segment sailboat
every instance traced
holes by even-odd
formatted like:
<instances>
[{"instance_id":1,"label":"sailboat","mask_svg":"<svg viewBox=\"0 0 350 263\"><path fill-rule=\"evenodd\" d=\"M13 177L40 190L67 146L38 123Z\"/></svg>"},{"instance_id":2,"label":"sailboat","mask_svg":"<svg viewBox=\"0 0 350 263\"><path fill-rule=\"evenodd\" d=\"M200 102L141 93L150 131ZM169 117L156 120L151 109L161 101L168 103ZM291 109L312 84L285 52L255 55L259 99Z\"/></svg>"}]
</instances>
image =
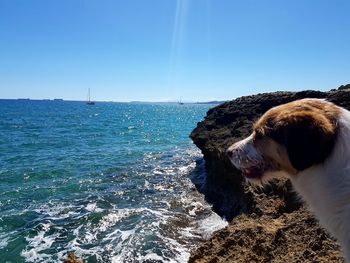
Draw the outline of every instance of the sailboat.
<instances>
[{"instance_id":1,"label":"sailboat","mask_svg":"<svg viewBox=\"0 0 350 263\"><path fill-rule=\"evenodd\" d=\"M90 87L88 90L88 101L85 103L88 105L95 105L95 102L90 100Z\"/></svg>"}]
</instances>

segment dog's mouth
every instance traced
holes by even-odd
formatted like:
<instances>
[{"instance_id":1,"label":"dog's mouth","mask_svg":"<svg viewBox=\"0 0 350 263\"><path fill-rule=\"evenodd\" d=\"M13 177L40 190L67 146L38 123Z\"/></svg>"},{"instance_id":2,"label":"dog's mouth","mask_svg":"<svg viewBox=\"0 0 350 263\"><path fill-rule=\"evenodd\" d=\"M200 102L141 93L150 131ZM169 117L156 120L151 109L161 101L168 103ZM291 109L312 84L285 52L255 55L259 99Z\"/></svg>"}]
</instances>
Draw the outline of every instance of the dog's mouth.
<instances>
[{"instance_id":1,"label":"dog's mouth","mask_svg":"<svg viewBox=\"0 0 350 263\"><path fill-rule=\"evenodd\" d=\"M263 167L257 166L253 166L249 167L241 169L242 176L243 176L248 179L259 179L263 176L264 172L264 171Z\"/></svg>"}]
</instances>

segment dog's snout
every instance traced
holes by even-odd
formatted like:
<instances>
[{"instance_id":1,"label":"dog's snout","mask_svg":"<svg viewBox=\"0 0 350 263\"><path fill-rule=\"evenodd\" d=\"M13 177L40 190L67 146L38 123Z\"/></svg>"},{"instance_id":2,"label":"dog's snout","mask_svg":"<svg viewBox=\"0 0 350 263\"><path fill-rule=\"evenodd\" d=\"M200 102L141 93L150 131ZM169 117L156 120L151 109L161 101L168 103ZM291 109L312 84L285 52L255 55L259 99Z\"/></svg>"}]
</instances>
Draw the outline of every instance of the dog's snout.
<instances>
[{"instance_id":1,"label":"dog's snout","mask_svg":"<svg viewBox=\"0 0 350 263\"><path fill-rule=\"evenodd\" d=\"M262 162L262 158L261 156L257 151L252 142L252 137L250 136L245 139L238 142L237 142L229 147L226 151L226 153L228 157L232 163L236 168L240 169L252 166Z\"/></svg>"},{"instance_id":2,"label":"dog's snout","mask_svg":"<svg viewBox=\"0 0 350 263\"><path fill-rule=\"evenodd\" d=\"M230 160L235 167L239 169L240 165L241 153L242 153L240 148L237 148L236 145L233 145L227 149L226 152L227 155Z\"/></svg>"}]
</instances>

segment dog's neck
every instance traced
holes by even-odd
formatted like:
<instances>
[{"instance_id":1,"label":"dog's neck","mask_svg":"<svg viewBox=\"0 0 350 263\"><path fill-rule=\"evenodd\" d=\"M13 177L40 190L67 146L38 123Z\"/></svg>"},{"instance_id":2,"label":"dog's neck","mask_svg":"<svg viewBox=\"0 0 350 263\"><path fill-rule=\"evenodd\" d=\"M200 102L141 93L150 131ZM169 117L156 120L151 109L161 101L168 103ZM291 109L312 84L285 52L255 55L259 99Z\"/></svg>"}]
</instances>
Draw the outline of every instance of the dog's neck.
<instances>
[{"instance_id":1,"label":"dog's neck","mask_svg":"<svg viewBox=\"0 0 350 263\"><path fill-rule=\"evenodd\" d=\"M348 262L350 262L350 172L350 112L343 110L339 122L339 131L334 149L331 154L323 164L313 166L299 173L298 175L291 178L292 183L296 190L298 192L314 214L319 218L321 225L330 230L343 245L345 252Z\"/></svg>"}]
</instances>

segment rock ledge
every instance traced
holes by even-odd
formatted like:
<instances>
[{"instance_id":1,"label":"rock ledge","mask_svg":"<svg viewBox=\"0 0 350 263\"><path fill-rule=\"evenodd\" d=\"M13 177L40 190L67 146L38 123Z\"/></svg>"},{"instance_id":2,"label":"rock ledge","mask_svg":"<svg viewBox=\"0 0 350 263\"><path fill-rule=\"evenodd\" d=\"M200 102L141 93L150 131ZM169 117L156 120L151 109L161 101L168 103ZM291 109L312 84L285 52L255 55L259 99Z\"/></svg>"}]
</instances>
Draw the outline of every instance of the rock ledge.
<instances>
[{"instance_id":1,"label":"rock ledge","mask_svg":"<svg viewBox=\"0 0 350 263\"><path fill-rule=\"evenodd\" d=\"M229 226L217 232L201 247L192 253L189 262L343 262L338 244L320 227L315 219L305 208L291 188L290 181L276 181L262 188L256 188L246 185L239 172L230 163L225 153L228 146L250 134L253 122L257 119L266 111L272 107L295 100L305 98L324 98L344 108L350 109L350 84L328 92L314 91L266 93L243 97L222 104L209 110L204 120L197 125L190 136L197 147L201 149L205 162L207 175L204 185L197 185L197 189L204 194L207 201L212 204L214 211L231 222Z\"/></svg>"}]
</instances>

